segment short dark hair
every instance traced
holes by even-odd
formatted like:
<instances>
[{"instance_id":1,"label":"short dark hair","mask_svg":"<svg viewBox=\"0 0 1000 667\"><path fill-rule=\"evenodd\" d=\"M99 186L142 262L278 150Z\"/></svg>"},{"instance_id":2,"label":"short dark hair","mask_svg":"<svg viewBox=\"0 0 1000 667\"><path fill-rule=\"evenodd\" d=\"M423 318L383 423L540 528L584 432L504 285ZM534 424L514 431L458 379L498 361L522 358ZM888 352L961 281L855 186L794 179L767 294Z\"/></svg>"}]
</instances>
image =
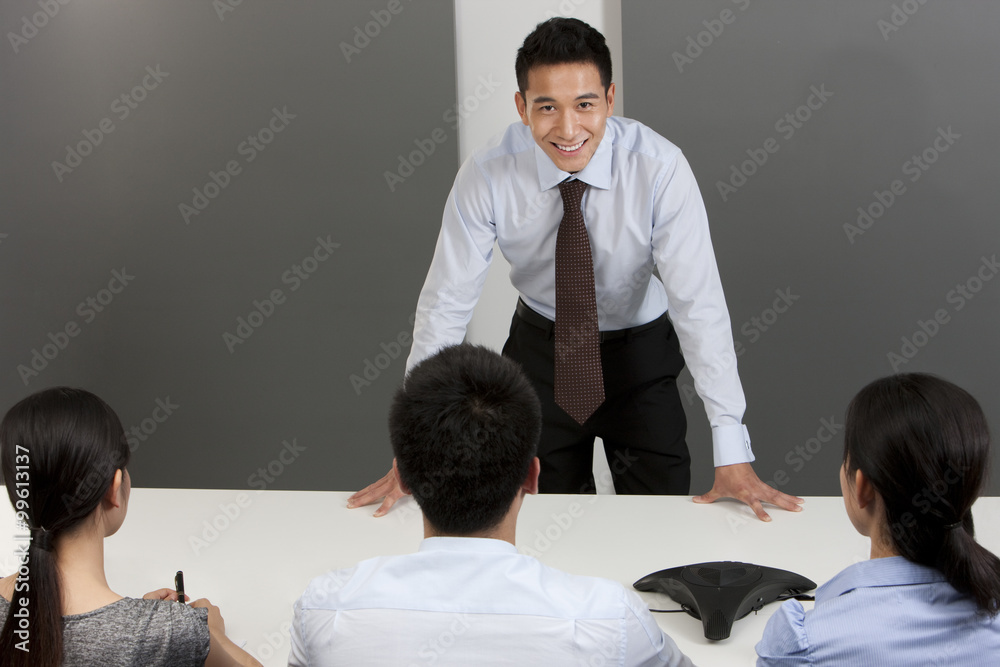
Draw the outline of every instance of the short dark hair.
<instances>
[{"instance_id":1,"label":"short dark hair","mask_svg":"<svg viewBox=\"0 0 1000 667\"><path fill-rule=\"evenodd\" d=\"M529 71L536 66L555 65L567 63L591 63L598 69L602 85L607 93L612 81L612 65L611 56L604 37L601 33L585 22L572 18L555 17L538 24L533 32L527 36L518 51L515 62L515 73L520 92L524 95L527 89Z\"/></svg>"},{"instance_id":2,"label":"short dark hair","mask_svg":"<svg viewBox=\"0 0 1000 667\"><path fill-rule=\"evenodd\" d=\"M849 483L858 469L862 471L883 500L890 544L897 553L911 561L940 570L954 588L974 597L980 610L995 616L1000 610L1000 559L976 542L971 507L983 489L989 464L990 436L987 421L979 404L968 392L950 382L929 374L911 373L888 376L868 384L851 400L845 421L845 462Z\"/></svg>"},{"instance_id":3,"label":"short dark hair","mask_svg":"<svg viewBox=\"0 0 1000 667\"><path fill-rule=\"evenodd\" d=\"M443 534L466 535L494 528L504 518L527 476L541 433L541 409L536 393L518 364L487 348L464 344L445 348L411 369L394 398L389 415L390 437L400 477L412 493L428 521Z\"/></svg>"}]
</instances>

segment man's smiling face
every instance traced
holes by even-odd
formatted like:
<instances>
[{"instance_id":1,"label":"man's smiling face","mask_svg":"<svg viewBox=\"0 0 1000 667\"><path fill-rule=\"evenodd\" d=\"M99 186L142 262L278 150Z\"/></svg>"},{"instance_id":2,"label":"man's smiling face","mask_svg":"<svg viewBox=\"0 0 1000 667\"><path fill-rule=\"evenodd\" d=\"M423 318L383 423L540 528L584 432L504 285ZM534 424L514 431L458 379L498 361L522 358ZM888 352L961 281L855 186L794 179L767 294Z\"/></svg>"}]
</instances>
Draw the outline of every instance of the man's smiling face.
<instances>
[{"instance_id":1,"label":"man's smiling face","mask_svg":"<svg viewBox=\"0 0 1000 667\"><path fill-rule=\"evenodd\" d=\"M606 95L597 67L590 63L566 63L555 65L536 66L528 72L528 85L523 97L520 92L515 93L515 103L523 123L530 128L535 141L561 170L572 173L580 171L589 163L604 135L606 120L613 113L615 86L611 83Z\"/></svg>"}]
</instances>

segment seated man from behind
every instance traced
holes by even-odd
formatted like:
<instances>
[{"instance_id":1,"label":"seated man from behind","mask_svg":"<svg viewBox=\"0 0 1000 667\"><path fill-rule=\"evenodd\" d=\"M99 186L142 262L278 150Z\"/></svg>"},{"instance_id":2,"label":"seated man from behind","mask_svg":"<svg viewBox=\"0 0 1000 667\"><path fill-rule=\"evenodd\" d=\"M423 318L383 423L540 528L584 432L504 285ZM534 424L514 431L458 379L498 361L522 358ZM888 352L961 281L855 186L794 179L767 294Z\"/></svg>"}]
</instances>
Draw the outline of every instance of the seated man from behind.
<instances>
[{"instance_id":1,"label":"seated man from behind","mask_svg":"<svg viewBox=\"0 0 1000 667\"><path fill-rule=\"evenodd\" d=\"M414 367L396 394L389 416L390 436L395 457L393 468L402 488L412 494L424 513L424 538L417 553L366 560L349 569L327 573L313 580L296 604L289 665L463 665L499 663L529 665L691 665L672 640L660 630L641 598L615 581L567 574L518 553L514 545L517 516L525 495L536 493L540 462L535 455L541 427L540 405L531 385L516 363L480 346L460 345L446 348Z\"/></svg>"}]
</instances>

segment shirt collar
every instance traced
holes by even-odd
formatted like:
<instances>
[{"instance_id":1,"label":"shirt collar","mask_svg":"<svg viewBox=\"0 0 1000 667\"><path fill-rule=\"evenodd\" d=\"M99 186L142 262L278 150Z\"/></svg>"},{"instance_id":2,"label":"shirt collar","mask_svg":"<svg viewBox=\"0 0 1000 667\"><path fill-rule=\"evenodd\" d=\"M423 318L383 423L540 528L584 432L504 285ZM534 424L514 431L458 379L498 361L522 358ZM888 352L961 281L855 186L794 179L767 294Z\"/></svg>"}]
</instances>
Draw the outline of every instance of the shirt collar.
<instances>
[{"instance_id":1,"label":"shirt collar","mask_svg":"<svg viewBox=\"0 0 1000 667\"><path fill-rule=\"evenodd\" d=\"M545 191L556 186L563 181L572 176L594 187L606 190L611 187L612 148L615 137L614 123L610 117L606 121L604 135L596 151L584 169L574 174L560 170L539 145L534 141L534 151L540 190Z\"/></svg>"},{"instance_id":2,"label":"shirt collar","mask_svg":"<svg viewBox=\"0 0 1000 667\"><path fill-rule=\"evenodd\" d=\"M921 584L947 581L939 570L912 562L900 556L874 559L857 563L846 568L817 590L816 603L837 597L858 588Z\"/></svg>"},{"instance_id":3,"label":"shirt collar","mask_svg":"<svg viewBox=\"0 0 1000 667\"><path fill-rule=\"evenodd\" d=\"M439 536L426 538L420 543L419 552L438 551L494 553L517 553L516 547L508 542L503 540L488 538Z\"/></svg>"}]
</instances>

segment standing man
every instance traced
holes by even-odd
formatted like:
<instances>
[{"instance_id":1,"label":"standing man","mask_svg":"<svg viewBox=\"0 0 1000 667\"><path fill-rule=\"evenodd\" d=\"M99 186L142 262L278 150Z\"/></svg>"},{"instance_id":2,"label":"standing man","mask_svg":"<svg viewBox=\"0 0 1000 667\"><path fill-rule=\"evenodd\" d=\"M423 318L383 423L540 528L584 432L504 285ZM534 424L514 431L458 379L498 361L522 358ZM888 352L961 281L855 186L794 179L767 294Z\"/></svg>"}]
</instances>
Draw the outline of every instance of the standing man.
<instances>
[{"instance_id":1,"label":"standing man","mask_svg":"<svg viewBox=\"0 0 1000 667\"><path fill-rule=\"evenodd\" d=\"M515 66L519 89L514 100L520 119L463 164L448 199L434 257L419 299L408 370L441 347L461 342L486 277L496 242L511 265L510 279L520 295L504 354L522 363L542 402L544 427L539 448L542 493L593 492L592 459L594 437L603 438L617 493L687 495L690 483L690 460L685 440L686 422L675 379L687 361L712 427L715 479L712 491L694 499L704 504L728 496L750 505L761 520L769 520L761 501L798 511L802 500L782 493L760 481L750 465L754 458L742 419L746 402L737 371L730 321L710 238L706 211L691 169L678 147L638 122L612 116L615 96L610 54L602 34L577 19L554 18L538 25L518 51ZM349 508L385 499L375 515L382 516L403 493L391 473L350 498Z\"/></svg>"}]
</instances>

